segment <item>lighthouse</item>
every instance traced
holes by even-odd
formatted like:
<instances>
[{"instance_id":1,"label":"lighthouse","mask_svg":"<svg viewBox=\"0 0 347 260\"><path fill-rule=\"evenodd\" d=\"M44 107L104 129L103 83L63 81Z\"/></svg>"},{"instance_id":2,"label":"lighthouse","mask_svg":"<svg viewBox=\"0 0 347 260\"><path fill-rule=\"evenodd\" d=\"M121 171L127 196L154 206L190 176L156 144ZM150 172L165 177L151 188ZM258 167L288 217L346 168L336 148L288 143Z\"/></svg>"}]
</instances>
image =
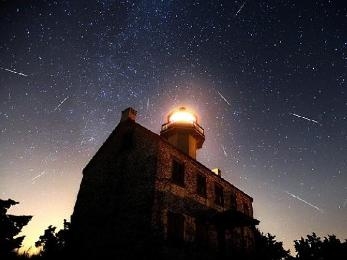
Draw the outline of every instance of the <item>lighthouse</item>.
<instances>
[{"instance_id":1,"label":"lighthouse","mask_svg":"<svg viewBox=\"0 0 347 260\"><path fill-rule=\"evenodd\" d=\"M168 114L167 118L167 122L162 125L160 135L167 140L171 144L186 154L195 159L197 150L201 148L205 140L204 129L199 125L197 116L193 112L189 111L186 107L181 107Z\"/></svg>"}]
</instances>

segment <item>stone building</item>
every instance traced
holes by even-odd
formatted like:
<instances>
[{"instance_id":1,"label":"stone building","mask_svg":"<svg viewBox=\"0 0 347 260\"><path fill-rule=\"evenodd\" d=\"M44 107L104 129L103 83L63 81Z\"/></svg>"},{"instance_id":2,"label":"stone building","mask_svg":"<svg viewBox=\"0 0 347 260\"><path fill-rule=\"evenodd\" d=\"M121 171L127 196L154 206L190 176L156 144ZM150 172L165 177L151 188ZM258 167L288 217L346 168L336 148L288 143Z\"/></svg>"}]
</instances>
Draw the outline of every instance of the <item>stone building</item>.
<instances>
[{"instance_id":1,"label":"stone building","mask_svg":"<svg viewBox=\"0 0 347 260\"><path fill-rule=\"evenodd\" d=\"M162 125L160 135L154 133L135 122L137 112L131 107L122 112L121 120L115 129L83 170L83 177L71 220L72 240L76 253L82 256L95 257L115 255L119 259L127 259L134 256L140 259L158 258L201 259L215 259L216 254L221 257L248 255L254 246L254 227L260 222L253 218L252 198L223 178L219 169L210 170L196 160L196 151L201 148L205 139L203 128L198 124L197 117L182 107L169 115L166 123Z\"/></svg>"}]
</instances>

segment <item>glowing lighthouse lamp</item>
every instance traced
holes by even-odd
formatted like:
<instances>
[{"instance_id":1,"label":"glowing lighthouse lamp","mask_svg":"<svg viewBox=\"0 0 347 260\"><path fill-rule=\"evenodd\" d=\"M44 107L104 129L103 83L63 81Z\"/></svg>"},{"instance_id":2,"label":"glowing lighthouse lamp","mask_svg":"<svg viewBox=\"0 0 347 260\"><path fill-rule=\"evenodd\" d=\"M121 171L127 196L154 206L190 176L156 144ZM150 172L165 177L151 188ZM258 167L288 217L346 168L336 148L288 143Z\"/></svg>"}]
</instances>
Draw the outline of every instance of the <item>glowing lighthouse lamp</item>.
<instances>
[{"instance_id":1,"label":"glowing lighthouse lamp","mask_svg":"<svg viewBox=\"0 0 347 260\"><path fill-rule=\"evenodd\" d=\"M203 143L205 139L204 133L204 129L197 123L197 117L194 113L189 111L184 107L180 107L169 114L167 118L167 123L163 124L161 130L160 135L166 139L173 145L191 157L196 158L196 150L201 148Z\"/></svg>"},{"instance_id":2,"label":"glowing lighthouse lamp","mask_svg":"<svg viewBox=\"0 0 347 260\"><path fill-rule=\"evenodd\" d=\"M168 118L169 122L184 122L193 123L197 121L197 119L195 115L193 113L186 110L185 107L181 107L180 109L171 113Z\"/></svg>"}]
</instances>

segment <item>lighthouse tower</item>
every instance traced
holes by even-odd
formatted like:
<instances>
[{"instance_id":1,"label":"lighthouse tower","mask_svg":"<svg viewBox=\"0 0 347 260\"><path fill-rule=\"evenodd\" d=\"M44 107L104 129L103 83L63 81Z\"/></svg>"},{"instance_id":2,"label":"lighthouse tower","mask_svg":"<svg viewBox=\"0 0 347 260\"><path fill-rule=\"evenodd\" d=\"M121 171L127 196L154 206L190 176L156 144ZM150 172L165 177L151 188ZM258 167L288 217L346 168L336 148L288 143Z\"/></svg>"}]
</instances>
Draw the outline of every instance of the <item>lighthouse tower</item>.
<instances>
[{"instance_id":1,"label":"lighthouse tower","mask_svg":"<svg viewBox=\"0 0 347 260\"><path fill-rule=\"evenodd\" d=\"M162 125L160 135L161 136L168 140L168 142L186 154L196 159L196 151L201 148L205 140L204 130L198 123L197 116L193 113L189 111L184 107L180 107L179 109L173 111L169 114L167 118L167 122Z\"/></svg>"}]
</instances>

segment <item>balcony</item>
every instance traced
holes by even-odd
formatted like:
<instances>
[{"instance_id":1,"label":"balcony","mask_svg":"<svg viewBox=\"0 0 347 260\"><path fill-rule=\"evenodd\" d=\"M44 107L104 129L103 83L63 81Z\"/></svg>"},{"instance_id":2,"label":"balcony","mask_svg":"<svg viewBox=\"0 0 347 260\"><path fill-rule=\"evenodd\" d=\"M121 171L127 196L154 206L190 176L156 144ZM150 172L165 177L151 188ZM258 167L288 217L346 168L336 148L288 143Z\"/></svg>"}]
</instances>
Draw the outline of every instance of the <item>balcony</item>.
<instances>
[{"instance_id":1,"label":"balcony","mask_svg":"<svg viewBox=\"0 0 347 260\"><path fill-rule=\"evenodd\" d=\"M204 136L204 130L200 125L195 122L169 122L164 124L163 124L161 128L161 132L165 132L167 130L172 127L178 127L176 126L183 127L191 127L195 129L198 133Z\"/></svg>"}]
</instances>

